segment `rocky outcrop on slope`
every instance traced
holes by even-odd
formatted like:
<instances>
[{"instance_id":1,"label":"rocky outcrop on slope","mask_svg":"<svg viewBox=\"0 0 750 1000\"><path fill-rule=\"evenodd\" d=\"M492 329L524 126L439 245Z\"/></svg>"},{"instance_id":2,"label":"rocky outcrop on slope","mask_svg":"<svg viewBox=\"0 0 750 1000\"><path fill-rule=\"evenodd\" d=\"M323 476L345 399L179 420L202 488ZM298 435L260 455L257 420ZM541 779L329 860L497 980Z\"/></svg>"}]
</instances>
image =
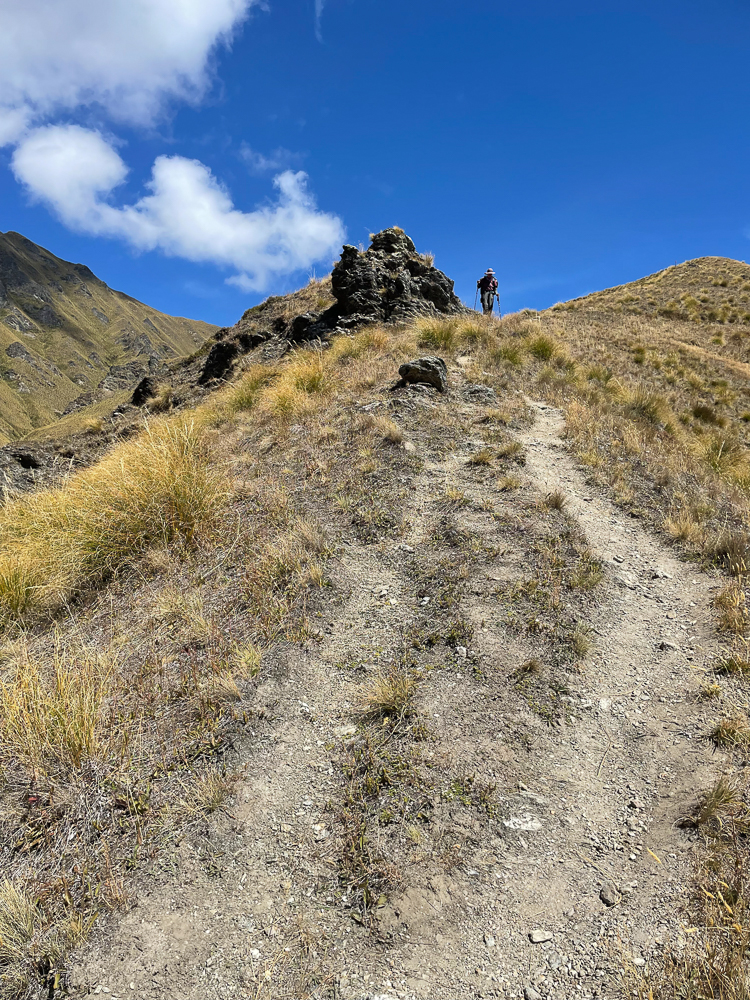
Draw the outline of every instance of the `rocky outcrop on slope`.
<instances>
[{"instance_id":1,"label":"rocky outcrop on slope","mask_svg":"<svg viewBox=\"0 0 750 1000\"><path fill-rule=\"evenodd\" d=\"M331 292L336 302L321 311L306 311L289 317L284 310L274 317L263 306L252 310L234 327L219 331L199 380L203 384L217 378L224 378L231 370L237 358L266 341L277 341L283 351L293 345L316 340L326 340L332 335L349 331L370 323L393 323L406 322L420 315L439 315L456 314L467 311L453 290L453 281L433 265L431 258L418 253L411 238L399 227L392 227L374 235L366 252L346 244L331 274Z\"/></svg>"}]
</instances>

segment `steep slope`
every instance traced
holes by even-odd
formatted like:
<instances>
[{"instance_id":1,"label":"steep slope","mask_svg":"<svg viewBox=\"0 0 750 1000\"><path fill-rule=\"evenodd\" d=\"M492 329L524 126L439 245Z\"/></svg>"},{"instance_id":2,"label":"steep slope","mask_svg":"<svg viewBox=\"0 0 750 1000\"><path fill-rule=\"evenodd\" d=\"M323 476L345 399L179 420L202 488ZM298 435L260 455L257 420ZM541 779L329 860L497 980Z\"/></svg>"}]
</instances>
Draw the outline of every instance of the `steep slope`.
<instances>
[{"instance_id":1,"label":"steep slope","mask_svg":"<svg viewBox=\"0 0 750 1000\"><path fill-rule=\"evenodd\" d=\"M165 360L194 352L217 328L209 324L165 315L109 287L83 265L66 262L15 232L0 234L0 435L4 441L20 437L34 428L53 422L60 414L137 383L146 373L159 371Z\"/></svg>"}]
</instances>

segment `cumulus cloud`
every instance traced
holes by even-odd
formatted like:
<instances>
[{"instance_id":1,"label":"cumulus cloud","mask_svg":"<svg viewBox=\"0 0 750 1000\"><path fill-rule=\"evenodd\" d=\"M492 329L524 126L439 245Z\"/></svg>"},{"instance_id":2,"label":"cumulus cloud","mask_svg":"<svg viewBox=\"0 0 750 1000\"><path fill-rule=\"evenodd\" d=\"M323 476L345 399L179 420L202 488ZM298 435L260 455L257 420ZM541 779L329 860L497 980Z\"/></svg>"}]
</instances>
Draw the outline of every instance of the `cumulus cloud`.
<instances>
[{"instance_id":1,"label":"cumulus cloud","mask_svg":"<svg viewBox=\"0 0 750 1000\"><path fill-rule=\"evenodd\" d=\"M237 269L229 281L245 291L262 291L273 277L302 269L327 256L343 241L344 232L339 218L319 211L306 185L305 173L287 170L273 179L277 194L275 202L246 213L235 208L229 194L202 162L178 156L159 156L154 164L147 194L132 204L118 207L109 200L115 189L125 181L128 170L118 153L100 133L74 125L37 128L17 146L12 159L13 173L34 197L47 203L70 228L93 235L122 238L139 251L157 250L195 262L209 262Z\"/></svg>"},{"instance_id":2,"label":"cumulus cloud","mask_svg":"<svg viewBox=\"0 0 750 1000\"><path fill-rule=\"evenodd\" d=\"M94 129L74 124L53 124L64 116L70 121L81 109L94 108L101 121L149 126L175 101L198 101L211 83L212 58L218 46L227 42L253 6L264 7L261 0L0 0L0 145L15 145L11 163L14 174L34 198L47 204L68 227L89 234L124 239L130 246L236 269L230 281L246 290L263 290L275 275L288 274L329 256L344 237L340 219L319 211L306 185L306 174L288 169L299 160L283 148L266 157L246 147L245 160L255 173L274 172L275 200L248 213L236 209L228 192L204 163L178 156L158 156L145 195L130 204L116 205L117 190L128 176L128 168L115 148L117 142Z\"/></svg>"},{"instance_id":3,"label":"cumulus cloud","mask_svg":"<svg viewBox=\"0 0 750 1000\"><path fill-rule=\"evenodd\" d=\"M0 141L9 141L26 126L61 111L97 104L116 120L149 125L169 99L196 100L203 94L210 80L210 56L216 45L227 41L257 0L55 0L0 0Z\"/></svg>"}]
</instances>

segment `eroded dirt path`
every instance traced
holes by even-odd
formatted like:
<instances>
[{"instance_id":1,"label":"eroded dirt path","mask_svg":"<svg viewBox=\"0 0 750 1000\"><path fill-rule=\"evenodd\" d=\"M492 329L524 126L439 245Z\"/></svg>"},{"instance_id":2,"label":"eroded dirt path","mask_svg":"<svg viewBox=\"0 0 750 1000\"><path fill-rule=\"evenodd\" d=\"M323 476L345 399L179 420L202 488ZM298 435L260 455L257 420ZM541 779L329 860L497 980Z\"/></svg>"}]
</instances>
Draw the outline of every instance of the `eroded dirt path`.
<instances>
[{"instance_id":1,"label":"eroded dirt path","mask_svg":"<svg viewBox=\"0 0 750 1000\"><path fill-rule=\"evenodd\" d=\"M447 402L426 398L392 407L425 463L409 484L405 535L370 546L347 537L330 571L336 600L319 621L320 633L303 647L283 646L270 653L253 709L264 709L236 798L225 811L161 856L141 885L136 907L97 929L74 975L74 994L195 999L229 997L443 998L513 996L560 998L613 996L620 947L641 965L659 940L679 932L678 902L684 895L693 844L677 822L697 790L710 784L715 768L696 694L704 665L715 656L709 602L715 581L671 557L669 551L601 494L592 490L564 446L562 413L536 404L534 426L518 436L527 451L522 487L497 507L493 473L466 461L483 443L473 424L483 407L455 391L450 405L458 406L467 431L460 447L446 456L431 454L424 415ZM420 753L427 817L375 835L373 851L396 852L401 878L369 929L360 924L353 901L336 885L342 834L335 818L348 789L341 762L357 732L356 694L378 670L395 661L407 637L444 626L446 615L472 625L465 645L444 646L421 680L417 704L431 734ZM582 668L569 666L555 692L556 716L541 714L515 681L518 667L537 652L534 637L510 628L505 586L528 572L528 527L538 501L555 489L565 493L567 516L579 525L606 571L603 583L591 595L584 623L595 643ZM442 611L435 567L462 543L438 534L447 512L470 540L473 554L456 607ZM453 791L470 774L493 790L496 806L484 813Z\"/></svg>"}]
</instances>

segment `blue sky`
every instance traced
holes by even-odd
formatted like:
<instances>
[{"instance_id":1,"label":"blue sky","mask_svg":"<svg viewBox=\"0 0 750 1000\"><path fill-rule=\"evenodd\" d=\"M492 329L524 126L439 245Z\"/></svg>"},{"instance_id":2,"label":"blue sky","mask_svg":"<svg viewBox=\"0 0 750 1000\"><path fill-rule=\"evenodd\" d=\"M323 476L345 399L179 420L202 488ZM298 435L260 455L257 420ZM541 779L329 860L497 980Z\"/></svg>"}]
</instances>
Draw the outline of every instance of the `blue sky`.
<instances>
[{"instance_id":1,"label":"blue sky","mask_svg":"<svg viewBox=\"0 0 750 1000\"><path fill-rule=\"evenodd\" d=\"M229 324L264 296L298 287L310 273L326 274L341 242L366 243L369 232L397 223L455 280L458 295L473 304L475 279L490 265L498 272L503 311L539 307L630 280L694 256L715 255L747 259L750 253L750 4L736 0L670 3L602 0L500 2L397 0L118 0L0 0L0 142L0 230L15 229L67 259L84 262L109 284L168 312ZM65 61L66 31L80 48ZM53 6L67 15L59 22L49 15Z\"/></svg>"}]
</instances>

